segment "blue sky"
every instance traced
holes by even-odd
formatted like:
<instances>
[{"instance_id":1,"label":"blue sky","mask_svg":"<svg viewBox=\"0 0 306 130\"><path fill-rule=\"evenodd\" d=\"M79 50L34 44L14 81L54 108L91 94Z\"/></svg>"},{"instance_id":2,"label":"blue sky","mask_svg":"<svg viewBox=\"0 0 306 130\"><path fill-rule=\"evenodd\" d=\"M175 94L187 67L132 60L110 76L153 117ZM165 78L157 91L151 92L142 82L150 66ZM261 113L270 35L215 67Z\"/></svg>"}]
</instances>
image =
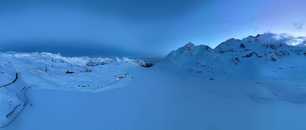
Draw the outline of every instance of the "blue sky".
<instances>
[{"instance_id":1,"label":"blue sky","mask_svg":"<svg viewBox=\"0 0 306 130\"><path fill-rule=\"evenodd\" d=\"M0 43L2 50L31 51L44 51L59 52L65 55L96 55L107 56L111 55L124 56L161 56L166 54L170 51L190 41L199 44L206 44L213 47L225 40L232 37L241 38L249 35L253 35L266 32L287 33L294 35L306 35L306 31L304 25L306 19L306 15L302 13L306 11L303 6L306 2L302 0L0 0Z\"/></svg>"}]
</instances>

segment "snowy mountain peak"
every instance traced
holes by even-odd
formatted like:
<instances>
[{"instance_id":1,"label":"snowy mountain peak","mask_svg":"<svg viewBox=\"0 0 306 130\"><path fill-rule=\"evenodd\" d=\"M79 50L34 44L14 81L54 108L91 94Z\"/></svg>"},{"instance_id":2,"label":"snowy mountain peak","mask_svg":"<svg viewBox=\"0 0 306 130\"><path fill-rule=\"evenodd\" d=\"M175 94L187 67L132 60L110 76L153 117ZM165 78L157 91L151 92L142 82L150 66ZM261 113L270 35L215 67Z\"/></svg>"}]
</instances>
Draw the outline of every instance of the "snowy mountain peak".
<instances>
[{"instance_id":1,"label":"snowy mountain peak","mask_svg":"<svg viewBox=\"0 0 306 130\"><path fill-rule=\"evenodd\" d=\"M269 33L265 33L263 34L259 34L255 36L250 36L246 38L242 39L242 41L247 42L257 43L262 44L282 44L290 46L299 46L303 44L306 40L306 38L304 37L297 37L289 35L284 33L280 34Z\"/></svg>"},{"instance_id":2,"label":"snowy mountain peak","mask_svg":"<svg viewBox=\"0 0 306 130\"><path fill-rule=\"evenodd\" d=\"M177 49L177 50L171 52L166 58L166 59L170 58L175 59L184 59L188 57L190 58L195 56L198 57L206 57L208 55L212 55L214 52L214 50L208 46L206 45L197 45L197 46L192 43L188 43L182 47Z\"/></svg>"},{"instance_id":3,"label":"snowy mountain peak","mask_svg":"<svg viewBox=\"0 0 306 130\"><path fill-rule=\"evenodd\" d=\"M246 38L239 40L241 39L230 39L224 42L223 42L215 48L216 51L220 53L225 53L230 52L235 53L240 52L255 51L261 53L267 53L271 51L275 52L276 51L285 51L290 52L299 53L305 49L306 38L304 37L296 37L285 34L280 34L267 33L263 34L259 34L255 36L250 36Z\"/></svg>"},{"instance_id":4,"label":"snowy mountain peak","mask_svg":"<svg viewBox=\"0 0 306 130\"><path fill-rule=\"evenodd\" d=\"M270 76L264 75L255 71L249 71L249 69L259 70L263 70L264 67L266 71L267 70L274 70L276 66L283 69L279 70L276 68L275 73L279 73L277 78L282 77L291 78L284 72L289 71L295 71L298 73L301 66L297 67L289 67L294 62L305 61L306 55L306 47L301 45L306 43L303 37L295 37L283 34L278 34L266 33L264 34L259 34L255 36L250 36L241 40L233 38L223 42L214 49L212 49L205 45L199 45L197 46L189 44L172 52L167 56L166 60L171 62L181 68L182 67L192 72L200 73L202 75L206 75L206 77L208 73L212 73L208 76L218 76L224 78L234 78L233 74L234 75L238 75L237 79L246 78L271 78ZM244 77L240 77L244 72L248 72L251 74ZM227 77L227 76L223 74L233 75ZM290 76L294 77L293 75Z\"/></svg>"},{"instance_id":5,"label":"snowy mountain peak","mask_svg":"<svg viewBox=\"0 0 306 130\"><path fill-rule=\"evenodd\" d=\"M184 53L193 54L198 52L199 50L206 51L212 51L212 50L209 46L205 45L196 45L190 42L188 43L182 47L176 50L179 51L177 52Z\"/></svg>"},{"instance_id":6,"label":"snowy mountain peak","mask_svg":"<svg viewBox=\"0 0 306 130\"><path fill-rule=\"evenodd\" d=\"M194 47L195 46L192 42L188 42L186 45L185 44L183 48L188 49L190 49Z\"/></svg>"},{"instance_id":7,"label":"snowy mountain peak","mask_svg":"<svg viewBox=\"0 0 306 130\"><path fill-rule=\"evenodd\" d=\"M254 54L256 53L257 57L268 57L272 55L277 55L278 57L282 57L290 54L303 55L306 51L305 45L306 41L304 37L295 37L285 34L280 34L267 33L263 34L259 34L255 36L250 36L246 38L242 39L238 39L232 38L223 42L213 49L208 46L204 45L195 45L192 43L188 43L182 47L172 52L166 57L171 59L175 59L175 57L188 56L201 57L205 57L208 55L226 55L234 57L235 56L244 56Z\"/></svg>"}]
</instances>

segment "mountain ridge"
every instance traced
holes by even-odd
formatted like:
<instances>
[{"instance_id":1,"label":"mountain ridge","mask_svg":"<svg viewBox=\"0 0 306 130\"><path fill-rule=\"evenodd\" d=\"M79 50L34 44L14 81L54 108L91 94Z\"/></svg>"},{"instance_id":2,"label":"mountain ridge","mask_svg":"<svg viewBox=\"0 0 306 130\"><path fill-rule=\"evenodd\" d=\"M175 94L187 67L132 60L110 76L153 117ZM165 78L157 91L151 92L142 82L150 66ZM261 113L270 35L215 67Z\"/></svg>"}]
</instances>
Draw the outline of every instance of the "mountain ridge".
<instances>
[{"instance_id":1,"label":"mountain ridge","mask_svg":"<svg viewBox=\"0 0 306 130\"><path fill-rule=\"evenodd\" d=\"M222 79L240 78L242 77L238 75L242 75L250 69L254 69L254 72L251 71L255 77L269 78L271 77L262 76L267 74L263 72L257 73L266 70L272 70L276 72L274 75L277 76L280 72L282 76L288 72L283 71L287 69L292 69L297 72L304 69L298 64L302 64L306 65L305 61L306 55L306 46L304 46L304 41L302 41L298 44L292 45L292 43L288 43L288 41L293 41L292 37L268 33L266 34L261 34L254 36L250 36L241 40L232 38L223 42L213 49L208 46L204 45L196 45L189 43L182 47L178 49L171 52L166 56L165 61L178 67L178 69L182 68L193 73L198 73L202 75L213 72L215 74L210 74L210 76L221 76ZM225 78L224 72L230 75L237 73L237 75L233 77L228 75L229 78ZM207 75L203 77L209 78ZM302 75L298 78L302 79ZM252 80L254 78L248 77Z\"/></svg>"}]
</instances>

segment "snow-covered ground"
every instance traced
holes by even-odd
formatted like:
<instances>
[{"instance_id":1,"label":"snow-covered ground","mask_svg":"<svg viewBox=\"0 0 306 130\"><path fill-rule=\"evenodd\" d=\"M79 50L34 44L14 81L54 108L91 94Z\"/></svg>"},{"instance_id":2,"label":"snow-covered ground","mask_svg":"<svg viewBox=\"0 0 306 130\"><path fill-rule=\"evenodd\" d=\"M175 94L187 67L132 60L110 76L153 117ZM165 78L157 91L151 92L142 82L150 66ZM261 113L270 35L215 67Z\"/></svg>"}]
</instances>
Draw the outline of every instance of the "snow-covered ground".
<instances>
[{"instance_id":1,"label":"snow-covered ground","mask_svg":"<svg viewBox=\"0 0 306 130\"><path fill-rule=\"evenodd\" d=\"M0 53L1 77L0 85L5 87L0 88L0 125L6 130L65 130L69 129L76 130L99 130L103 129L112 130L223 130L305 130L306 108L306 51L304 38L295 38L287 35L263 34L255 36L251 36L241 40L237 39L231 39L220 44L217 48L213 49L203 45L197 46L190 43L172 52L168 56L156 63L152 64L143 60L124 58L100 58L78 57L64 57L56 54L44 53Z\"/></svg>"},{"instance_id":2,"label":"snow-covered ground","mask_svg":"<svg viewBox=\"0 0 306 130\"><path fill-rule=\"evenodd\" d=\"M0 78L1 82L0 83L0 128L2 128L7 126L11 124L20 114L26 106L28 101L26 96L27 86L23 81L21 76L15 71L11 64L0 61L1 62L0 67Z\"/></svg>"},{"instance_id":3,"label":"snow-covered ground","mask_svg":"<svg viewBox=\"0 0 306 130\"><path fill-rule=\"evenodd\" d=\"M0 59L7 62L12 64L17 71L22 75L25 81L29 86L37 88L50 89L58 89L73 90L73 89L85 91L98 91L104 89L106 89L113 84L120 82L131 80L134 77L129 73L136 69L143 69L146 63L144 61L125 58L100 58L78 57L64 57L58 54L44 53L0 53Z\"/></svg>"}]
</instances>

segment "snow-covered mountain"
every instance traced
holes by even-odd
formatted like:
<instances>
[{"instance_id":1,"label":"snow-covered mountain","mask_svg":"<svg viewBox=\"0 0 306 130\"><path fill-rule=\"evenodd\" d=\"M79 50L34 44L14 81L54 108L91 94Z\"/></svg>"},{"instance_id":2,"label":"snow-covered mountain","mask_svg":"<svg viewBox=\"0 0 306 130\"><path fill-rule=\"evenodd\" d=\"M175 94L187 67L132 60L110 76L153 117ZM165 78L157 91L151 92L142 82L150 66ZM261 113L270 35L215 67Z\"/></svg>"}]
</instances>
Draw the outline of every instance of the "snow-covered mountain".
<instances>
[{"instance_id":1,"label":"snow-covered mountain","mask_svg":"<svg viewBox=\"0 0 306 130\"><path fill-rule=\"evenodd\" d=\"M213 49L204 45L196 45L189 43L182 47L173 51L163 59L158 62L149 60L122 58L64 57L58 54L44 53L24 53L6 52L0 53L0 126L7 130L66 129L128 129L132 130L151 129L171 129L175 130L196 129L225 130L229 129L270 130L286 130L290 128L306 129L304 124L306 97L306 56L305 37L293 37L288 35L267 33L240 39L229 39Z\"/></svg>"},{"instance_id":2,"label":"snow-covered mountain","mask_svg":"<svg viewBox=\"0 0 306 130\"><path fill-rule=\"evenodd\" d=\"M306 70L304 66L306 65L306 53L305 38L298 37L298 38L293 37L282 34L282 35L268 33L264 34L260 34L256 36L250 36L244 39L230 39L220 44L214 49L204 45L195 46L194 44L190 43L181 48L172 52L167 57L165 60L189 71L208 78L215 79L236 79L240 80L245 79L260 79L297 80L304 80Z\"/></svg>"},{"instance_id":3,"label":"snow-covered mountain","mask_svg":"<svg viewBox=\"0 0 306 130\"><path fill-rule=\"evenodd\" d=\"M260 34L242 39L230 39L222 43L213 49L205 45L196 45L189 43L183 47L171 52L165 59L166 66L168 65L177 70L184 71L193 76L199 77L204 80L214 80L217 82L237 82L242 84L246 82L253 84L248 88L243 88L248 92L250 97L256 101L267 100L280 100L295 103L306 103L306 82L305 78L306 74L306 48L305 44L306 40L304 37L295 37L282 34L277 34L268 33L264 34Z\"/></svg>"}]
</instances>

